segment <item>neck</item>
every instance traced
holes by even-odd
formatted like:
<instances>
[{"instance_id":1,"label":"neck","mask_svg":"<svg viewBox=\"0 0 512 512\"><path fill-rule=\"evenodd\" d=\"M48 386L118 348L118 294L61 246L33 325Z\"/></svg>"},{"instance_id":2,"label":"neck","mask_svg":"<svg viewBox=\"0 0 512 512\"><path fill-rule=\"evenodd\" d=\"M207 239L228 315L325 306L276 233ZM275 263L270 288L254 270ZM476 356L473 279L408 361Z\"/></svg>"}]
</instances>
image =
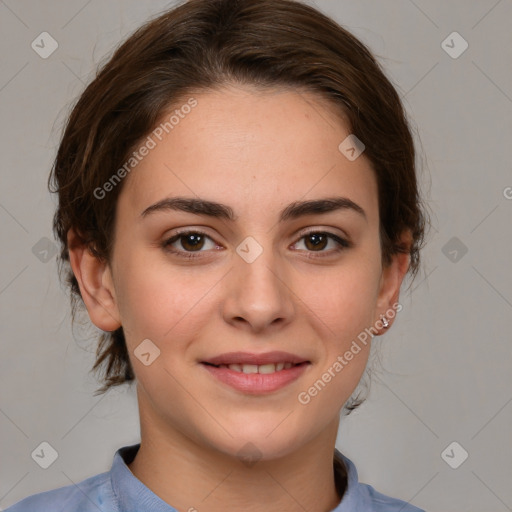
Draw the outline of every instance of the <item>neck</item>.
<instances>
[{"instance_id":1,"label":"neck","mask_svg":"<svg viewBox=\"0 0 512 512\"><path fill-rule=\"evenodd\" d=\"M339 420L334 421L327 430L295 451L277 459L246 462L205 445L200 445L179 431L169 429L169 425L158 425L154 418L147 422L148 414L141 414L141 445L134 460L128 465L133 474L164 501L178 510L189 511L227 512L245 510L249 512L281 510L294 511L329 512L339 504L341 498L336 489L333 466L333 456Z\"/></svg>"}]
</instances>

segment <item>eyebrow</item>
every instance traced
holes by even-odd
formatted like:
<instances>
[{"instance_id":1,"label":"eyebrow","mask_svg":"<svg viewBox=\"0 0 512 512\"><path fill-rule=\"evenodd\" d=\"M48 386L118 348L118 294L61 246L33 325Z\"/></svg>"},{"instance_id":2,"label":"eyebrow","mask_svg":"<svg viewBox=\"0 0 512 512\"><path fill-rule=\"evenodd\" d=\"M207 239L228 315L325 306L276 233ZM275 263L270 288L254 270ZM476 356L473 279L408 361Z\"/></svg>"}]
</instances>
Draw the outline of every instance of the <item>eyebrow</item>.
<instances>
[{"instance_id":1,"label":"eyebrow","mask_svg":"<svg viewBox=\"0 0 512 512\"><path fill-rule=\"evenodd\" d=\"M177 197L165 198L146 208L141 214L142 218L156 212L169 211L179 211L232 221L236 221L238 218L234 213L232 208L224 204L199 198ZM279 222L296 219L306 215L330 213L339 210L346 210L353 211L357 213L367 220L366 214L363 208L356 203L349 199L344 197L331 197L313 200L303 201L297 201L290 204L280 212Z\"/></svg>"}]
</instances>

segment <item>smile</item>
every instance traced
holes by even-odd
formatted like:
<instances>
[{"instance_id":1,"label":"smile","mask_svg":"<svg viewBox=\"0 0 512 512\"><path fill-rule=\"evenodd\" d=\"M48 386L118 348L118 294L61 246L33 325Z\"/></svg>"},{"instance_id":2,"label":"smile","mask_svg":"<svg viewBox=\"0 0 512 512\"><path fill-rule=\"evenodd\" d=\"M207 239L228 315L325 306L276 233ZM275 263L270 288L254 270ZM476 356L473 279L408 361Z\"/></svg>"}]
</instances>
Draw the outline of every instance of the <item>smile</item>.
<instances>
[{"instance_id":1,"label":"smile","mask_svg":"<svg viewBox=\"0 0 512 512\"><path fill-rule=\"evenodd\" d=\"M236 372L240 372L246 374L253 374L257 373L264 374L269 374L281 371L284 369L289 369L297 365L290 362L281 362L274 364L272 363L260 365L248 364L232 364L226 365L224 364L216 366L219 368L227 368L231 370Z\"/></svg>"},{"instance_id":2,"label":"smile","mask_svg":"<svg viewBox=\"0 0 512 512\"><path fill-rule=\"evenodd\" d=\"M311 362L301 357L292 354L281 352L274 352L262 354L254 354L238 352L220 355L201 362L201 366L218 382L244 393L253 395L270 393L282 389L298 379L311 366Z\"/></svg>"}]
</instances>

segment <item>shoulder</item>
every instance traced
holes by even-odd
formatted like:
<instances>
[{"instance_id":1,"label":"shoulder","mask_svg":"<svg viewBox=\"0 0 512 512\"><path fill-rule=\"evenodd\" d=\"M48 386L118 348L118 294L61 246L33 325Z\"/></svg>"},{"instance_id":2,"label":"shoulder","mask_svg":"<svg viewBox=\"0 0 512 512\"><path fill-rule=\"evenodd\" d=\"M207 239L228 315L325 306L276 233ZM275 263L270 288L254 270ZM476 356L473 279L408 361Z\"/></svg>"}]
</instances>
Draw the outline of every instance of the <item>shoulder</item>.
<instances>
[{"instance_id":1,"label":"shoulder","mask_svg":"<svg viewBox=\"0 0 512 512\"><path fill-rule=\"evenodd\" d=\"M346 469L347 477L347 489L338 507L333 512L357 511L372 512L425 512L425 511L402 500L385 495L377 491L370 485L362 483L358 481L358 474L354 463L340 452L336 449L335 454L335 458L342 462Z\"/></svg>"},{"instance_id":2,"label":"shoulder","mask_svg":"<svg viewBox=\"0 0 512 512\"><path fill-rule=\"evenodd\" d=\"M109 512L117 512L117 507L115 501L110 479L110 474L106 472L91 477L78 483L39 493L24 498L5 510L5 512L54 512L57 510L64 510L67 512L98 512L98 510L109 510Z\"/></svg>"}]
</instances>

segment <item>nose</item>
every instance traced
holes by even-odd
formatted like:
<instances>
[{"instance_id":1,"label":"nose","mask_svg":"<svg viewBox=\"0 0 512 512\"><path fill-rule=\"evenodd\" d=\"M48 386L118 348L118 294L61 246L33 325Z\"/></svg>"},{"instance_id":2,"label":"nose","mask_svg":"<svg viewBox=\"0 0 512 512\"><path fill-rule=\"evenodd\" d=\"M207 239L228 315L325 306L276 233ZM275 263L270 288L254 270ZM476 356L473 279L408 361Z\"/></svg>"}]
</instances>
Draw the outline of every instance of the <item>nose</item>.
<instances>
[{"instance_id":1,"label":"nose","mask_svg":"<svg viewBox=\"0 0 512 512\"><path fill-rule=\"evenodd\" d=\"M223 316L227 323L254 333L281 329L292 321L295 311L293 288L282 266L270 249L265 249L254 262L249 263L236 254L232 270L228 273L223 304Z\"/></svg>"}]
</instances>

